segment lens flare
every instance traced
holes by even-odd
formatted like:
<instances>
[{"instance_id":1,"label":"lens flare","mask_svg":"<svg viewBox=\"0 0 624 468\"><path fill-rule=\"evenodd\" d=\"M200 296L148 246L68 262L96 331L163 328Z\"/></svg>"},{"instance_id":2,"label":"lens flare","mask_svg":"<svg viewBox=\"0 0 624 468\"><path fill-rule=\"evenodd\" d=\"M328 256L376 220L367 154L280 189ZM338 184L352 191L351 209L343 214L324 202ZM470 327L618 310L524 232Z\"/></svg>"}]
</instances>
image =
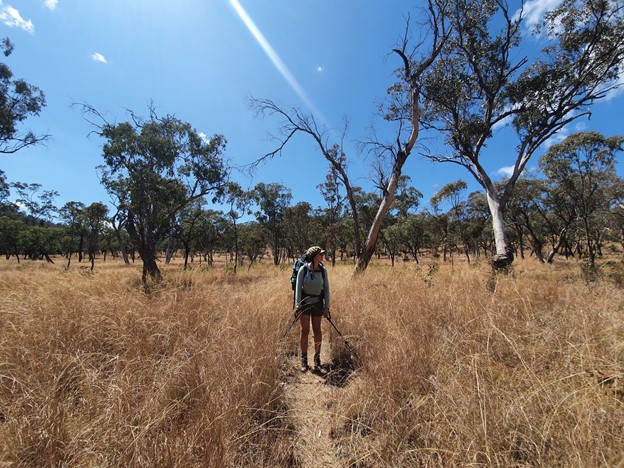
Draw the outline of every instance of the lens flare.
<instances>
[{"instance_id":1,"label":"lens flare","mask_svg":"<svg viewBox=\"0 0 624 468\"><path fill-rule=\"evenodd\" d=\"M230 4L256 41L261 47L279 72L303 102L313 114L320 115L315 108L296 79L271 45L242 6L238 0L228 0Z\"/></svg>"}]
</instances>

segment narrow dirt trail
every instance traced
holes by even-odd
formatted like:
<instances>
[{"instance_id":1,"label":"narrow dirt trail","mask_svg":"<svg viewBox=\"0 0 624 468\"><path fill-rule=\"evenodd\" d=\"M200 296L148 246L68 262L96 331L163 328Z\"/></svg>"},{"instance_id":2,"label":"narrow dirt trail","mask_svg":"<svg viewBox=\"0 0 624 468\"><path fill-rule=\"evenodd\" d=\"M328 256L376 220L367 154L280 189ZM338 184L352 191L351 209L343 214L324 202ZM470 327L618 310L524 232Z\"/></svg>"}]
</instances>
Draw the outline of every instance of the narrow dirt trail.
<instances>
[{"instance_id":1,"label":"narrow dirt trail","mask_svg":"<svg viewBox=\"0 0 624 468\"><path fill-rule=\"evenodd\" d=\"M297 370L293 378L286 384L285 393L290 414L295 430L295 454L302 467L340 467L339 452L340 448L335 445L331 437L332 417L332 407L341 389L336 386L327 384L325 375L310 370L304 373L299 371L300 363L300 356L293 356L290 361ZM330 360L329 345L324 338L321 359L325 366ZM310 364L312 364L312 356L310 356ZM312 350L314 346L310 345L309 349Z\"/></svg>"}]
</instances>

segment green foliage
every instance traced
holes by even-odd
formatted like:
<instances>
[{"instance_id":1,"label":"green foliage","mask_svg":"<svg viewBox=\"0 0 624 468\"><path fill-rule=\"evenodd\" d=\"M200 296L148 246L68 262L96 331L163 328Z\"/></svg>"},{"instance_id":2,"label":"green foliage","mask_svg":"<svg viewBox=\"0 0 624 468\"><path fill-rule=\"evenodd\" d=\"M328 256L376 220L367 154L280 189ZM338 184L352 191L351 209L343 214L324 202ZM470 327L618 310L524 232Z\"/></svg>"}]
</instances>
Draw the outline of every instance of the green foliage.
<instances>
[{"instance_id":1,"label":"green foliage","mask_svg":"<svg viewBox=\"0 0 624 468\"><path fill-rule=\"evenodd\" d=\"M0 253L7 256L14 255L19 259L20 247L19 239L20 239L20 232L26 228L25 224L21 221L12 219L6 216L0 216Z\"/></svg>"},{"instance_id":2,"label":"green foliage","mask_svg":"<svg viewBox=\"0 0 624 468\"><path fill-rule=\"evenodd\" d=\"M25 255L34 260L45 257L48 261L52 261L49 256L59 252L59 239L62 234L62 230L58 228L37 226L32 226L19 231L18 244Z\"/></svg>"},{"instance_id":3,"label":"green foliage","mask_svg":"<svg viewBox=\"0 0 624 468\"><path fill-rule=\"evenodd\" d=\"M595 254L600 247L601 233L608 225L609 212L614 208L614 202L622 199L624 182L615 172L615 155L623 149L624 137L616 136L608 138L596 132L582 132L570 136L560 144L553 145L540 160L540 166L551 182L560 205L571 209L580 223L588 250L590 265L593 265Z\"/></svg>"},{"instance_id":4,"label":"green foliage","mask_svg":"<svg viewBox=\"0 0 624 468\"><path fill-rule=\"evenodd\" d=\"M241 251L246 256L250 263L249 267L257 260L263 256L266 249L267 241L267 234L264 228L257 222L251 222L240 225L239 239Z\"/></svg>"},{"instance_id":5,"label":"green foliage","mask_svg":"<svg viewBox=\"0 0 624 468\"><path fill-rule=\"evenodd\" d=\"M15 182L10 185L18 191L17 204L24 208L30 218L32 223L37 223L42 224L46 222L50 222L58 210L54 204L54 199L60 195L56 190L45 190L41 191L42 185L37 183L29 183Z\"/></svg>"},{"instance_id":6,"label":"green foliage","mask_svg":"<svg viewBox=\"0 0 624 468\"><path fill-rule=\"evenodd\" d=\"M11 69L4 63L0 62L0 153L14 153L25 147L36 144L46 139L48 136L38 136L29 131L20 132L19 127L26 119L32 116L37 116L46 104L44 93L38 88L21 79L14 79ZM14 46L8 38L3 38L1 47L5 57L11 56Z\"/></svg>"},{"instance_id":7,"label":"green foliage","mask_svg":"<svg viewBox=\"0 0 624 468\"><path fill-rule=\"evenodd\" d=\"M282 241L284 237L283 227L283 223L286 210L292 198L290 190L281 184L275 183L268 184L262 183L258 183L253 190L254 198L260 209L255 213L257 221L269 232L269 244L273 250L273 256L274 264L278 265L280 261L279 251L282 246Z\"/></svg>"},{"instance_id":8,"label":"green foliage","mask_svg":"<svg viewBox=\"0 0 624 468\"><path fill-rule=\"evenodd\" d=\"M215 135L208 140L204 138L188 124L172 116L158 117L154 110L150 108L150 119L144 120L132 114L132 121L115 124L104 123L98 130L106 142L103 146L104 165L100 167L102 181L108 191L116 197L131 240L143 259L144 267L143 277L145 282L148 273L153 279L160 280L160 273L156 264L156 247L170 232L180 211L191 202L212 193L215 198L221 194L224 188L227 171L222 156L226 142L223 136ZM98 115L94 109L86 107L86 111Z\"/></svg>"}]
</instances>

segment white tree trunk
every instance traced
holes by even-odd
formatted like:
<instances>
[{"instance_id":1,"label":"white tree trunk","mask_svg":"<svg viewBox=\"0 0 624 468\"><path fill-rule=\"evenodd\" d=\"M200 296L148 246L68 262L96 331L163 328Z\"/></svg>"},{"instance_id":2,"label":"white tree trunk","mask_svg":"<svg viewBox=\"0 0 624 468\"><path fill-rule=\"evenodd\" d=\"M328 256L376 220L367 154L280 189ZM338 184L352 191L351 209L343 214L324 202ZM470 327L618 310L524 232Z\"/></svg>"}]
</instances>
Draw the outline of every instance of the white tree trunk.
<instances>
[{"instance_id":1,"label":"white tree trunk","mask_svg":"<svg viewBox=\"0 0 624 468\"><path fill-rule=\"evenodd\" d=\"M357 259L354 274L362 273L367 267L374 253L383 221L390 210L395 198L396 189L400 175L400 168L398 172L393 172L388 184L386 193L381 202L367 238L366 243L361 254Z\"/></svg>"},{"instance_id":2,"label":"white tree trunk","mask_svg":"<svg viewBox=\"0 0 624 468\"><path fill-rule=\"evenodd\" d=\"M504 221L503 208L497 195L492 191L486 190L487 199L491 215L492 215L492 225L495 243L496 253L492 259L492 263L495 269L503 270L508 268L513 261L513 255L508 247L508 244L505 231Z\"/></svg>"}]
</instances>

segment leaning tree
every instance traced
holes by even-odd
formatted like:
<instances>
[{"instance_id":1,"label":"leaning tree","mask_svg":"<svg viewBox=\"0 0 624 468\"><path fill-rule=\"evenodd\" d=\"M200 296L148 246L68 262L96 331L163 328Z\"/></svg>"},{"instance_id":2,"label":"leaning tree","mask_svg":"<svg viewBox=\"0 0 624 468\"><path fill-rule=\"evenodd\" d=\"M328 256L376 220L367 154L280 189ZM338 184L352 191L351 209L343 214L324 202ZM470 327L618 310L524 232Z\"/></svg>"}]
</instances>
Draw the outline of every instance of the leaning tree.
<instances>
[{"instance_id":1,"label":"leaning tree","mask_svg":"<svg viewBox=\"0 0 624 468\"><path fill-rule=\"evenodd\" d=\"M392 141L383 141L374 137L365 143L376 156L377 186L382 193L366 239L362 237L360 214L357 208L357 189L351 185L348 173L348 163L343 144L345 130L337 141L332 142L330 131L317 123L314 116L295 109L289 111L270 100L252 100L252 104L260 114L276 115L282 119L281 135L277 149L266 154L259 161L281 154L288 141L298 134L307 135L314 140L323 157L327 160L345 190L353 220L355 249L357 258L354 275L364 272L374 254L384 220L392 207L404 166L414 148L419 136L423 95L421 91L426 71L435 63L449 36L449 27L447 17L450 0L428 0L422 12L423 40L415 46L409 45L409 18L402 42L393 51L402 59L398 73L401 81L388 92L390 100L384 110L384 118L397 124ZM393 98L398 95L407 96L406 101L400 103Z\"/></svg>"},{"instance_id":2,"label":"leaning tree","mask_svg":"<svg viewBox=\"0 0 624 468\"><path fill-rule=\"evenodd\" d=\"M504 227L504 212L518 179L531 157L550 138L571 122L590 115L591 105L606 96L619 85L618 76L622 71L624 56L624 7L619 0L564 0L545 15L533 33L546 46L535 56L526 55L521 46L534 46L521 36L527 14L522 9L514 13L504 0L456 0L454 13L451 17L453 36L446 44L439 59L428 71L423 90L428 105L426 119L429 126L444 135L449 151L431 151L428 156L437 161L454 163L463 166L485 190L491 215L496 248L492 266L498 270L506 270L513 261ZM483 162L483 151L495 130L509 124L514 128L517 142L512 173L498 191Z\"/></svg>"},{"instance_id":3,"label":"leaning tree","mask_svg":"<svg viewBox=\"0 0 624 468\"><path fill-rule=\"evenodd\" d=\"M191 125L170 115L160 118L151 106L149 119L142 118L131 112L131 120L117 124L107 122L103 115L91 106L82 105L86 118L94 127L93 132L104 138L103 152L104 164L99 167L101 179L107 190L123 203L118 209L124 212L124 226L143 263L142 279L145 285L149 278L156 282L160 281L162 276L157 264L157 245L171 230L177 214L190 203L209 194L219 195L225 184L228 172L222 156L226 142L224 136L216 135L208 139L199 134Z\"/></svg>"}]
</instances>

